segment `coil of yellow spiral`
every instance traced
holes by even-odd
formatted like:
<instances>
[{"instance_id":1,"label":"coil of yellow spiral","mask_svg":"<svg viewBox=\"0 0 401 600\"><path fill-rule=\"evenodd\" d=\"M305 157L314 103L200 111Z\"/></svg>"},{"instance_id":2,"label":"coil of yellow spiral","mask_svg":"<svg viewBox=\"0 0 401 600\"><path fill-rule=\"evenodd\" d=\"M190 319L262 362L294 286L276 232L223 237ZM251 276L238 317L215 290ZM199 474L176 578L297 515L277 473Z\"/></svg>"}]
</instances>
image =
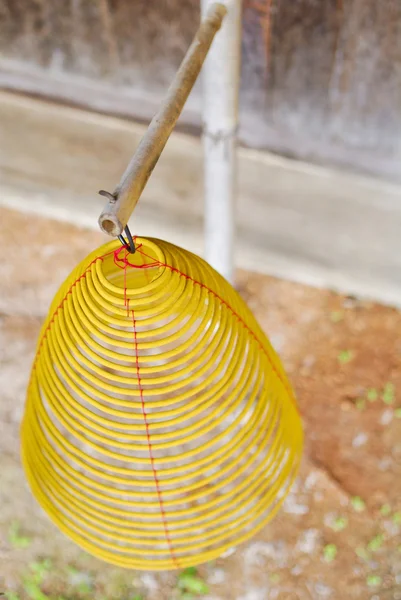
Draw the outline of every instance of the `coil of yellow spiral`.
<instances>
[{"instance_id":1,"label":"coil of yellow spiral","mask_svg":"<svg viewBox=\"0 0 401 600\"><path fill-rule=\"evenodd\" d=\"M302 449L302 429L293 394L279 360L257 322L237 292L201 258L163 241L136 237L137 251L132 255L117 242L110 242L87 257L69 276L56 295L41 332L31 376L21 433L23 464L34 496L59 528L84 549L107 562L127 568L162 570L196 565L215 558L252 536L277 512L297 472Z\"/></svg>"}]
</instances>

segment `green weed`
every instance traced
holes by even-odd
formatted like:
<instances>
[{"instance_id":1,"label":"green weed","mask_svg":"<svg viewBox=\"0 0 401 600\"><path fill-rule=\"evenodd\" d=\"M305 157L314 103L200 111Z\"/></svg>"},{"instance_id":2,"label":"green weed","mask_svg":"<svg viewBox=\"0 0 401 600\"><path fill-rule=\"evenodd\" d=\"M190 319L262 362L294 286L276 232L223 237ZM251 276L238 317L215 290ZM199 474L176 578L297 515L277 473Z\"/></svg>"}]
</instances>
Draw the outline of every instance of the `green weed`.
<instances>
[{"instance_id":1,"label":"green weed","mask_svg":"<svg viewBox=\"0 0 401 600\"><path fill-rule=\"evenodd\" d=\"M338 356L338 360L340 364L346 364L350 362L354 357L354 352L351 350L344 350L340 352Z\"/></svg>"},{"instance_id":2,"label":"green weed","mask_svg":"<svg viewBox=\"0 0 401 600\"><path fill-rule=\"evenodd\" d=\"M367 391L367 399L371 402L373 402L377 400L378 398L378 392L376 388L369 388Z\"/></svg>"},{"instance_id":3,"label":"green weed","mask_svg":"<svg viewBox=\"0 0 401 600\"><path fill-rule=\"evenodd\" d=\"M52 567L51 559L44 559L40 561L31 562L29 566L32 573L31 578L35 583L40 584L44 581L45 577L49 574Z\"/></svg>"},{"instance_id":4,"label":"green weed","mask_svg":"<svg viewBox=\"0 0 401 600\"><path fill-rule=\"evenodd\" d=\"M41 585L51 570L52 564L48 558L43 560L33 562L29 564L30 572L28 576L24 578L23 584L24 590L27 596L32 600L49 600L48 596L42 592Z\"/></svg>"},{"instance_id":5,"label":"green weed","mask_svg":"<svg viewBox=\"0 0 401 600\"><path fill-rule=\"evenodd\" d=\"M17 521L13 521L10 526L8 533L8 538L9 542L13 548L21 548L19 549L27 548L31 543L31 538L21 533L21 529L20 525Z\"/></svg>"},{"instance_id":6,"label":"green weed","mask_svg":"<svg viewBox=\"0 0 401 600\"><path fill-rule=\"evenodd\" d=\"M368 575L366 579L366 582L369 587L375 587L379 586L382 582L382 578L378 575L370 574L372 575Z\"/></svg>"},{"instance_id":7,"label":"green weed","mask_svg":"<svg viewBox=\"0 0 401 600\"><path fill-rule=\"evenodd\" d=\"M357 398L355 405L358 410L363 411L366 407L366 402L364 398Z\"/></svg>"},{"instance_id":8,"label":"green weed","mask_svg":"<svg viewBox=\"0 0 401 600\"><path fill-rule=\"evenodd\" d=\"M330 526L334 531L338 532L343 530L347 527L348 523L348 519L345 517L337 517L334 521Z\"/></svg>"},{"instance_id":9,"label":"green weed","mask_svg":"<svg viewBox=\"0 0 401 600\"><path fill-rule=\"evenodd\" d=\"M384 389L382 395L382 399L384 403L389 404L393 404L395 399L395 387L393 383L389 382L385 384Z\"/></svg>"},{"instance_id":10,"label":"green weed","mask_svg":"<svg viewBox=\"0 0 401 600\"><path fill-rule=\"evenodd\" d=\"M366 506L365 502L359 496L355 496L351 498L351 504L353 508L356 512L362 512L365 510Z\"/></svg>"},{"instance_id":11,"label":"green weed","mask_svg":"<svg viewBox=\"0 0 401 600\"><path fill-rule=\"evenodd\" d=\"M323 555L326 562L331 562L336 558L337 554L337 549L336 545L331 543L331 544L326 545L323 550Z\"/></svg>"},{"instance_id":12,"label":"green weed","mask_svg":"<svg viewBox=\"0 0 401 600\"><path fill-rule=\"evenodd\" d=\"M384 504L380 509L380 514L384 517L389 516L391 512L391 506L388 504Z\"/></svg>"},{"instance_id":13,"label":"green weed","mask_svg":"<svg viewBox=\"0 0 401 600\"><path fill-rule=\"evenodd\" d=\"M30 579L26 579L24 582L24 589L27 596L33 600L49 600L49 597L41 591L40 586L34 580Z\"/></svg>"},{"instance_id":14,"label":"green weed","mask_svg":"<svg viewBox=\"0 0 401 600\"><path fill-rule=\"evenodd\" d=\"M368 550L374 552L378 550L379 550L382 545L384 540L384 536L381 534L377 534L368 544Z\"/></svg>"},{"instance_id":15,"label":"green weed","mask_svg":"<svg viewBox=\"0 0 401 600\"><path fill-rule=\"evenodd\" d=\"M401 525L401 513L400 511L395 513L394 514L392 518L393 522L397 525Z\"/></svg>"},{"instance_id":16,"label":"green weed","mask_svg":"<svg viewBox=\"0 0 401 600\"><path fill-rule=\"evenodd\" d=\"M178 577L178 588L181 593L180 600L189 600L189 597L193 595L198 596L204 595L208 593L209 589L205 581L199 576L197 571L195 567L191 567L184 570Z\"/></svg>"}]
</instances>

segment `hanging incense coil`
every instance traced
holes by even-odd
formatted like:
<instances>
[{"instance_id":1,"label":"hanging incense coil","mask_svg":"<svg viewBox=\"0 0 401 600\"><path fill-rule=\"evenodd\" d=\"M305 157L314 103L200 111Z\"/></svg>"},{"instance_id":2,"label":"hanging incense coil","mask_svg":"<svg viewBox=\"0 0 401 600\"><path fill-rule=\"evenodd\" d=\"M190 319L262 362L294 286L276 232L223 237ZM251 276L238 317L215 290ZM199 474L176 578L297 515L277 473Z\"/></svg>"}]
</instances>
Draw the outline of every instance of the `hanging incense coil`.
<instances>
[{"instance_id":1,"label":"hanging incense coil","mask_svg":"<svg viewBox=\"0 0 401 600\"><path fill-rule=\"evenodd\" d=\"M22 456L25 470L34 496L59 528L89 553L121 567L158 570L186 567L213 559L250 537L272 518L279 508L297 472L302 448L302 429L294 398L278 357L242 299L233 288L202 259L165 241L136 238L137 251L132 255L116 241L107 244L86 258L69 276L56 295L40 335L30 381L22 430Z\"/></svg>"}]
</instances>

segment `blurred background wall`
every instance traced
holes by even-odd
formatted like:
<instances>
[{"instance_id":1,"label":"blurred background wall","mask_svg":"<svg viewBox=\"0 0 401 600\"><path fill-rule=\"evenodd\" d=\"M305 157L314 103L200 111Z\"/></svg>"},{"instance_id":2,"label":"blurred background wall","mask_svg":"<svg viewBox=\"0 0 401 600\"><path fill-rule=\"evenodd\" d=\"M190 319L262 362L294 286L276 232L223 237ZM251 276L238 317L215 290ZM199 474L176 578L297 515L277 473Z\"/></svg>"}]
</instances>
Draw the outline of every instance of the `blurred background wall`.
<instances>
[{"instance_id":1,"label":"blurred background wall","mask_svg":"<svg viewBox=\"0 0 401 600\"><path fill-rule=\"evenodd\" d=\"M245 145L319 163L343 166L400 182L401 136L401 3L395 0L244 0L243 33L243 61L240 140ZM187 48L199 21L199 0L0 0L0 87L52 98L104 112L126 116L146 121L151 117ZM181 121L181 128L196 130L201 126L199 85L192 95Z\"/></svg>"}]
</instances>

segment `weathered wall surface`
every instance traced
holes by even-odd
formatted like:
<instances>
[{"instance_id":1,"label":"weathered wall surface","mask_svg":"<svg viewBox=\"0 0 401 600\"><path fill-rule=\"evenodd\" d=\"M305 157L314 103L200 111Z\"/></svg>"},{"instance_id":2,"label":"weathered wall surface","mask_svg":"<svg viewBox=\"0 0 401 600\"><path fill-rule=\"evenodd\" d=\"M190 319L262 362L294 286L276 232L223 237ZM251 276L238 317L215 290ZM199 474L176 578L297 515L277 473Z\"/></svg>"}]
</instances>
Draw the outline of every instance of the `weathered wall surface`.
<instances>
[{"instance_id":1,"label":"weathered wall surface","mask_svg":"<svg viewBox=\"0 0 401 600\"><path fill-rule=\"evenodd\" d=\"M243 63L240 136L243 143L315 161L348 166L401 181L401 1L390 0L244 0L243 38ZM142 119L150 118L189 44L199 19L199 0L165 0L158 2L140 0L1 0L0 45L0 86L46 95L101 110ZM192 96L182 120L183 125L200 126L200 85Z\"/></svg>"}]
</instances>

